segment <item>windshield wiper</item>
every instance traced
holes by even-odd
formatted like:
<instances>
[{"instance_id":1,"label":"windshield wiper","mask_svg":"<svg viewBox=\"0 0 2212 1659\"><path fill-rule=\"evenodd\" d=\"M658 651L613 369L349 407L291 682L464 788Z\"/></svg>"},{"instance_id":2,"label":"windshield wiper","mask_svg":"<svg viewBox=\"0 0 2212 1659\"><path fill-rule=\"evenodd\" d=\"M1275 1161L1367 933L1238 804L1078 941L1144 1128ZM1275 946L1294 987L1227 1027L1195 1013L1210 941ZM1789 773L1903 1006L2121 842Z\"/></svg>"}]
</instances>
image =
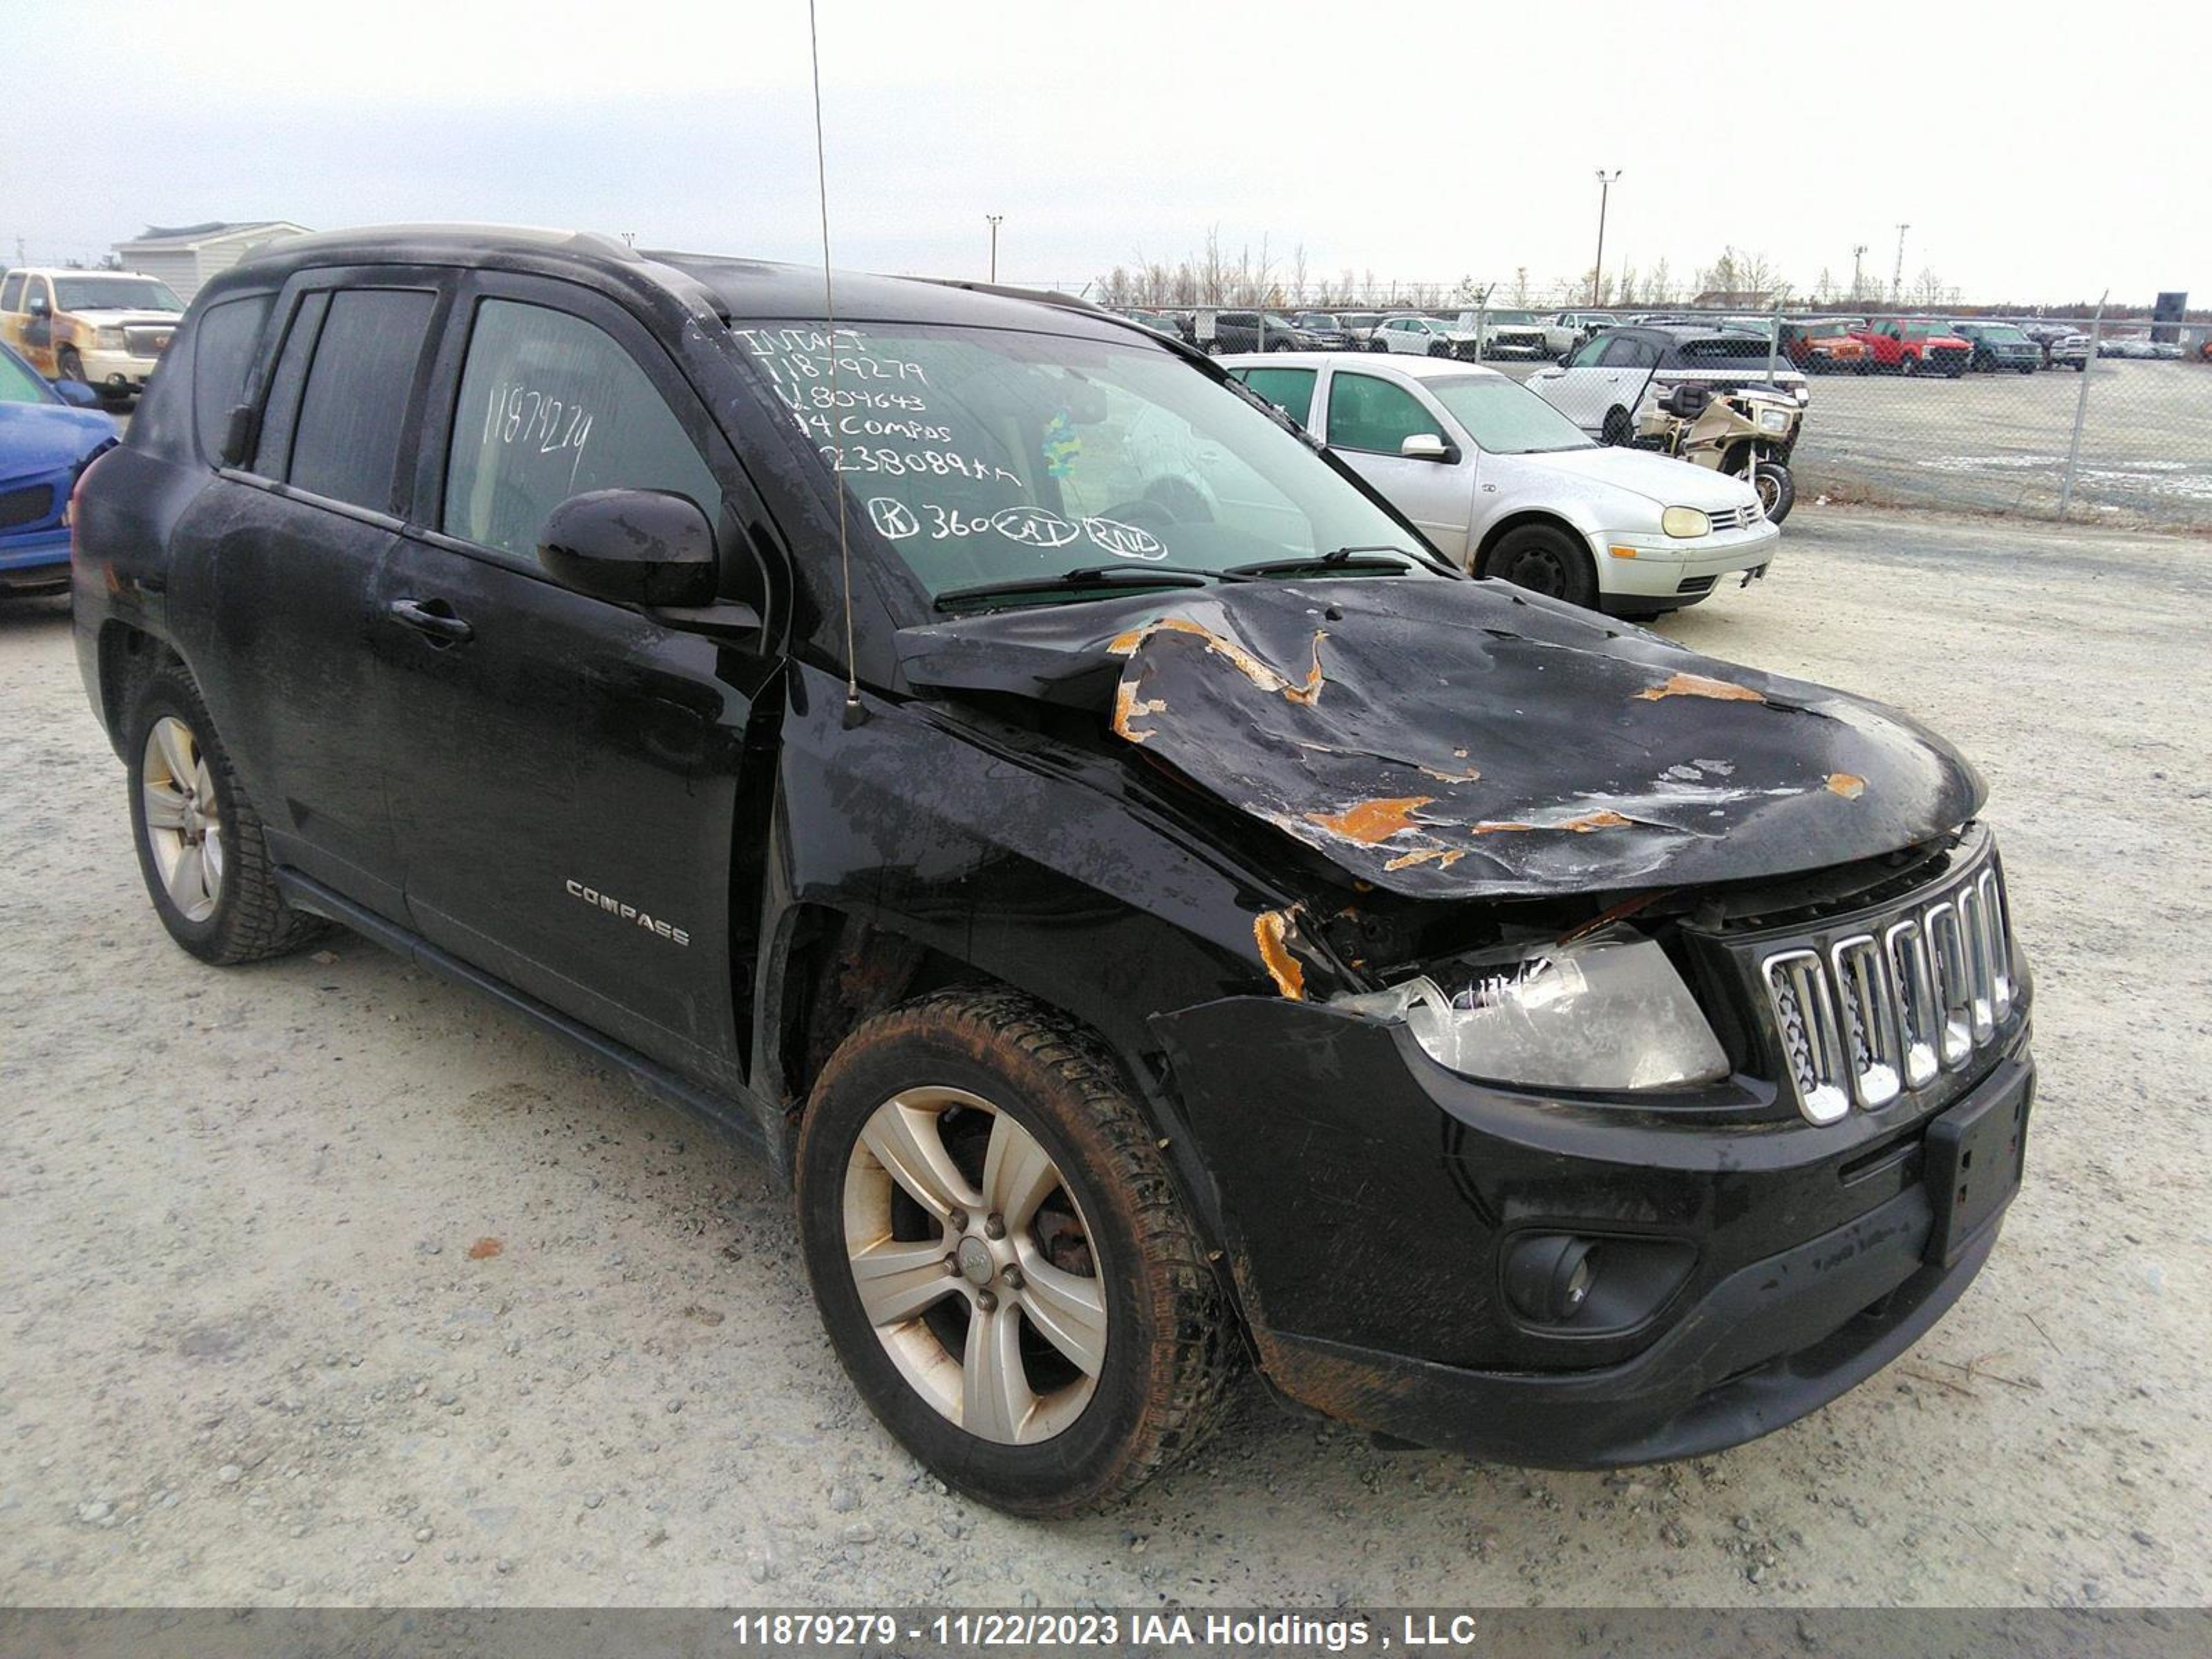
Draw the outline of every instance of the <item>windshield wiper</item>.
<instances>
[{"instance_id":1,"label":"windshield wiper","mask_svg":"<svg viewBox=\"0 0 2212 1659\"><path fill-rule=\"evenodd\" d=\"M1211 582L1218 573L1164 565L1079 568L1051 575L954 588L936 595L932 604L936 610L952 610L986 605L999 599L1109 587L1203 587Z\"/></svg>"},{"instance_id":2,"label":"windshield wiper","mask_svg":"<svg viewBox=\"0 0 2212 1659\"><path fill-rule=\"evenodd\" d=\"M1333 574L1344 571L1379 571L1401 574L1407 568L1426 565L1428 562L1403 550L1384 544L1367 547L1345 546L1321 555L1274 559L1232 567L1221 573L1225 578L1247 579L1309 570L1321 570ZM1376 555L1391 556L1387 560Z\"/></svg>"}]
</instances>

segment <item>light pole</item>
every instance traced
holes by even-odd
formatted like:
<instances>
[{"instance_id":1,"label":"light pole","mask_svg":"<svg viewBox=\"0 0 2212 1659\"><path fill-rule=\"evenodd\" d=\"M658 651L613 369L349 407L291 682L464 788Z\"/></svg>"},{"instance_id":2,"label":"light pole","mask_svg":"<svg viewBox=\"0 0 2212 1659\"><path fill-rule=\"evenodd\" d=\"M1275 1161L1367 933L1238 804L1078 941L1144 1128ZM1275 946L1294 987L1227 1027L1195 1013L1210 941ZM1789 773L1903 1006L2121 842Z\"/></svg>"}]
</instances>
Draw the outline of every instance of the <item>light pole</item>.
<instances>
[{"instance_id":1,"label":"light pole","mask_svg":"<svg viewBox=\"0 0 2212 1659\"><path fill-rule=\"evenodd\" d=\"M1596 254L1593 268L1589 303L1594 307L1598 304L1601 275L1604 234L1610 184L1621 176L1622 170L1616 168L1609 174L1601 168L1595 172L1601 188Z\"/></svg>"},{"instance_id":2,"label":"light pole","mask_svg":"<svg viewBox=\"0 0 2212 1659\"><path fill-rule=\"evenodd\" d=\"M986 217L990 228L990 246L989 279L994 285L996 282L996 246L998 237L998 229L1004 215L987 213Z\"/></svg>"},{"instance_id":3,"label":"light pole","mask_svg":"<svg viewBox=\"0 0 2212 1659\"><path fill-rule=\"evenodd\" d=\"M1893 307L1901 301L1902 289L1902 270L1905 235L1911 226L1905 222L1897 225L1898 244L1893 278L1892 300Z\"/></svg>"}]
</instances>

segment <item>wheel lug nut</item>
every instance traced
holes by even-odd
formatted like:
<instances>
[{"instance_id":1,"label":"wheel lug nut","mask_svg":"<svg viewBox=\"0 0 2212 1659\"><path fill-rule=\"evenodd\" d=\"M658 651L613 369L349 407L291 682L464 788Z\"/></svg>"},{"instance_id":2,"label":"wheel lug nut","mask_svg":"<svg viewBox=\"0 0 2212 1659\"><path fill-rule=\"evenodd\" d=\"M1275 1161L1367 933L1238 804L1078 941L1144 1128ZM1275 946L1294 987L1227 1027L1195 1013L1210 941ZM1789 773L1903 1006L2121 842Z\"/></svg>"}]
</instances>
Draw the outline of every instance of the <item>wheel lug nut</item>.
<instances>
[{"instance_id":1,"label":"wheel lug nut","mask_svg":"<svg viewBox=\"0 0 2212 1659\"><path fill-rule=\"evenodd\" d=\"M946 1275L957 1277L960 1275L961 1270L957 1255L948 1253L942 1261Z\"/></svg>"},{"instance_id":2,"label":"wheel lug nut","mask_svg":"<svg viewBox=\"0 0 2212 1659\"><path fill-rule=\"evenodd\" d=\"M1021 1289L1024 1282L1020 1270L1018 1267L1009 1266L1000 1276L1003 1283L1008 1291L1018 1291Z\"/></svg>"},{"instance_id":3,"label":"wheel lug nut","mask_svg":"<svg viewBox=\"0 0 2212 1659\"><path fill-rule=\"evenodd\" d=\"M975 1294L975 1302L979 1309L987 1313L994 1311L997 1304L997 1297L988 1289L981 1289Z\"/></svg>"},{"instance_id":4,"label":"wheel lug nut","mask_svg":"<svg viewBox=\"0 0 2212 1659\"><path fill-rule=\"evenodd\" d=\"M966 1211L955 1207L949 1213L947 1219L949 1227L957 1231L963 1231L969 1227L969 1218Z\"/></svg>"},{"instance_id":5,"label":"wheel lug nut","mask_svg":"<svg viewBox=\"0 0 2212 1659\"><path fill-rule=\"evenodd\" d=\"M1002 1216L994 1212L986 1218L984 1231L988 1237L995 1240L1004 1237L1006 1228Z\"/></svg>"}]
</instances>

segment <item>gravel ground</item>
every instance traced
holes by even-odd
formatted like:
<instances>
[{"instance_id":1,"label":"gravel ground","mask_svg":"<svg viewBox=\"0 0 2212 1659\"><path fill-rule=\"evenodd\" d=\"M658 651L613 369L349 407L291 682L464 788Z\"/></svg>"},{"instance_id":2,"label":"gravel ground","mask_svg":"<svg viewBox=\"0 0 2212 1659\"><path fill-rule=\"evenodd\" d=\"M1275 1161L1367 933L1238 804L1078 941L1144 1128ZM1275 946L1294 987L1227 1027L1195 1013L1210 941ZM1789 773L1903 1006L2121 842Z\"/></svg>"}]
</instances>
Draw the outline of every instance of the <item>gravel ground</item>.
<instances>
[{"instance_id":1,"label":"gravel ground","mask_svg":"<svg viewBox=\"0 0 2212 1659\"><path fill-rule=\"evenodd\" d=\"M124 814L123 775L87 712L60 603L0 605L0 817L8 824L0 897L0 1603L1158 1602L1430 1604L2201 1604L2208 1600L2212 1190L2198 1091L2212 1061L2212 802L2204 713L2212 640L2197 544L1809 509L1790 525L1771 579L1667 624L1696 647L1892 699L1960 738L1990 777L2022 935L2039 969L2041 1094L2026 1188L1983 1279L1911 1354L1809 1420L1725 1455L1608 1476L1541 1474L1370 1448L1358 1436L1284 1416L1254 1392L1202 1459L1109 1516L1055 1527L1011 1522L945 1495L858 1407L811 1313L785 1199L755 1166L503 1014L357 940L252 970L205 969L167 942L141 894Z\"/></svg>"}]
</instances>

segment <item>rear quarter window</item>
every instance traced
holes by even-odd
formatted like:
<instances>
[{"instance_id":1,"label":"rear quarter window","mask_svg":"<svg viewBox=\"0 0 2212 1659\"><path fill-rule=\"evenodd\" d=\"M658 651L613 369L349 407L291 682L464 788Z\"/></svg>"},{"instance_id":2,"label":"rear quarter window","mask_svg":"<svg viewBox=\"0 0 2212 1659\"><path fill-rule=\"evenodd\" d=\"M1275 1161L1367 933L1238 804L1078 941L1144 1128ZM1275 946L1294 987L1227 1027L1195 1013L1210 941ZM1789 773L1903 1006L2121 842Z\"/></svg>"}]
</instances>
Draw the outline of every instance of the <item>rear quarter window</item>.
<instances>
[{"instance_id":1,"label":"rear quarter window","mask_svg":"<svg viewBox=\"0 0 2212 1659\"><path fill-rule=\"evenodd\" d=\"M0 311L13 312L20 310L25 277L20 271L8 274L3 281L0 281Z\"/></svg>"},{"instance_id":2,"label":"rear quarter window","mask_svg":"<svg viewBox=\"0 0 2212 1659\"><path fill-rule=\"evenodd\" d=\"M210 464L219 464L231 410L243 399L246 378L256 355L274 298L262 294L213 305L200 316L195 327L191 365L194 424L202 457ZM163 368L173 372L173 366L165 362Z\"/></svg>"}]
</instances>

